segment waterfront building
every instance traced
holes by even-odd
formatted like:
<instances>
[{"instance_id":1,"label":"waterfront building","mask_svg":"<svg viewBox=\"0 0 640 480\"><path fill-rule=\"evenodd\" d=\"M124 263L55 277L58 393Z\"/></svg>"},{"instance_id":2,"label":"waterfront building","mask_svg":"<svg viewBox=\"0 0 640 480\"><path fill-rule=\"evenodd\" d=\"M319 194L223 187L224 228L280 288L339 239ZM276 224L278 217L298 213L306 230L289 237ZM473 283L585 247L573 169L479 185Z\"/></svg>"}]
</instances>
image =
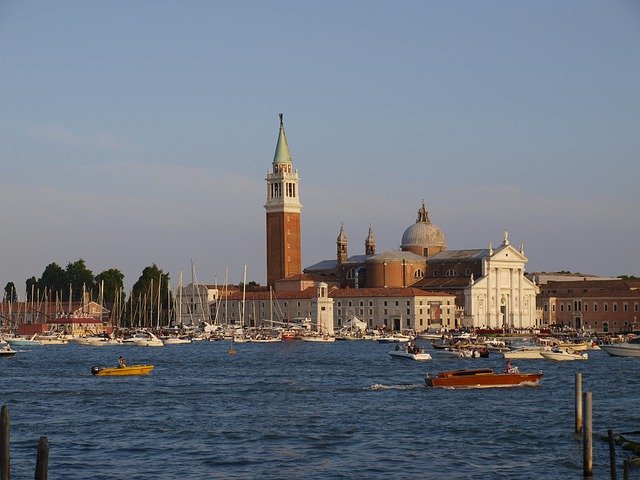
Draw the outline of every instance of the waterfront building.
<instances>
[{"instance_id":1,"label":"waterfront building","mask_svg":"<svg viewBox=\"0 0 640 480\"><path fill-rule=\"evenodd\" d=\"M525 276L525 266L528 260L524 254L524 245L517 249L510 244L507 231L505 230L502 245L494 250L490 242L487 249L442 251L427 258L427 276L413 285L416 287L430 290L435 289L456 294L458 305L464 308L464 314L456 326L461 327L489 329L529 329L543 327L536 314L536 296L539 291L538 287Z\"/></svg>"},{"instance_id":2,"label":"waterfront building","mask_svg":"<svg viewBox=\"0 0 640 480\"><path fill-rule=\"evenodd\" d=\"M278 326L294 323L301 323L299 319L310 319L313 326L320 324L325 332L329 329L327 322L332 317L332 328L338 329L346 325L354 316L367 323L369 329L383 328L394 331L399 331L412 329L422 331L431 328L454 328L457 311L454 294L443 292L430 292L410 287L376 288L345 288L329 287L325 282L319 282L316 287L309 287L302 291L291 291L270 292L263 289L256 291L246 291L244 295L244 324L242 316L243 293L237 290L230 292L227 299L230 324L242 325L247 327Z\"/></svg>"},{"instance_id":3,"label":"waterfront building","mask_svg":"<svg viewBox=\"0 0 640 480\"><path fill-rule=\"evenodd\" d=\"M639 330L638 319L640 315L640 280L606 279L596 279L594 280L564 281L549 281L540 287L540 294L537 301L545 323L551 326L566 327L579 331L584 330L605 333L618 333L635 331Z\"/></svg>"},{"instance_id":4,"label":"waterfront building","mask_svg":"<svg viewBox=\"0 0 640 480\"><path fill-rule=\"evenodd\" d=\"M267 268L267 286L273 286L276 280L298 275L302 272L301 261L301 243L300 214L302 207L299 198L299 173L293 170L293 164L285 133L283 121L283 114L280 114L280 126L278 139L271 170L267 172L267 200L264 206L266 213L266 246Z\"/></svg>"}]
</instances>

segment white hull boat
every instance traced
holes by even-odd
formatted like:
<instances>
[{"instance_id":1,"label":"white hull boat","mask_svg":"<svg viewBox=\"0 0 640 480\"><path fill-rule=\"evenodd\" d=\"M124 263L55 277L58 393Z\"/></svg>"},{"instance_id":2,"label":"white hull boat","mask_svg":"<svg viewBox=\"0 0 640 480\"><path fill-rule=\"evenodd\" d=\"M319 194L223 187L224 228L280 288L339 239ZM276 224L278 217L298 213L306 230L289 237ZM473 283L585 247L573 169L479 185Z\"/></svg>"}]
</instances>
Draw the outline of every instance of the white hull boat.
<instances>
[{"instance_id":1,"label":"white hull boat","mask_svg":"<svg viewBox=\"0 0 640 480\"><path fill-rule=\"evenodd\" d=\"M548 351L541 351L540 355L545 359L557 361L565 361L584 360L588 360L588 354L586 353L571 352L564 350L556 351L550 350Z\"/></svg>"},{"instance_id":2,"label":"white hull boat","mask_svg":"<svg viewBox=\"0 0 640 480\"><path fill-rule=\"evenodd\" d=\"M517 349L509 351L501 352L505 359L542 359L543 357L541 354L542 351L550 351L545 349L542 347L522 347Z\"/></svg>"},{"instance_id":3,"label":"white hull boat","mask_svg":"<svg viewBox=\"0 0 640 480\"><path fill-rule=\"evenodd\" d=\"M9 345L14 346L42 346L43 344L42 342L36 339L36 335L35 334L30 338L15 337L9 338L4 339Z\"/></svg>"},{"instance_id":4,"label":"white hull boat","mask_svg":"<svg viewBox=\"0 0 640 480\"><path fill-rule=\"evenodd\" d=\"M104 337L78 337L73 340L73 342L79 345L88 346L97 346L120 345L123 343L121 339L115 339Z\"/></svg>"},{"instance_id":5,"label":"white hull boat","mask_svg":"<svg viewBox=\"0 0 640 480\"><path fill-rule=\"evenodd\" d=\"M325 342L323 343L335 342L335 337L324 335L322 336L305 336L301 337L302 340L306 342Z\"/></svg>"},{"instance_id":6,"label":"white hull boat","mask_svg":"<svg viewBox=\"0 0 640 480\"><path fill-rule=\"evenodd\" d=\"M626 357L640 357L640 337L636 337L626 342L616 343L608 345L600 345L600 349L606 352L609 356Z\"/></svg>"},{"instance_id":7,"label":"white hull boat","mask_svg":"<svg viewBox=\"0 0 640 480\"><path fill-rule=\"evenodd\" d=\"M410 359L416 361L427 361L432 359L432 356L428 353L423 352L417 353L410 353L403 349L393 350L389 352L389 356L390 355L397 358L403 358Z\"/></svg>"}]
</instances>

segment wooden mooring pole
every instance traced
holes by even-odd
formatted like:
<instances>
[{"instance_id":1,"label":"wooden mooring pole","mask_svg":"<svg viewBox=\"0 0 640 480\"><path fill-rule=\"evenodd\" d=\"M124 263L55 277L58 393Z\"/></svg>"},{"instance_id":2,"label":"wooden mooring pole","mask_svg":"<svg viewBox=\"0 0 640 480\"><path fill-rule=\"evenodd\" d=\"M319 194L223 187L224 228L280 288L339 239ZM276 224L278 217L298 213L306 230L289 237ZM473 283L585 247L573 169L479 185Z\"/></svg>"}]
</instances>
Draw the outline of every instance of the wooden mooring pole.
<instances>
[{"instance_id":1,"label":"wooden mooring pole","mask_svg":"<svg viewBox=\"0 0 640 480\"><path fill-rule=\"evenodd\" d=\"M583 441L583 477L593 477L593 447L592 424L592 392L589 391L584 393L584 405L585 411L584 418Z\"/></svg>"},{"instance_id":2,"label":"wooden mooring pole","mask_svg":"<svg viewBox=\"0 0 640 480\"><path fill-rule=\"evenodd\" d=\"M575 433L578 434L582 433L583 416L582 407L582 377L580 372L576 372L575 375Z\"/></svg>"},{"instance_id":3,"label":"wooden mooring pole","mask_svg":"<svg viewBox=\"0 0 640 480\"><path fill-rule=\"evenodd\" d=\"M623 480L629 480L630 468L630 460L628 459L624 459L623 464Z\"/></svg>"},{"instance_id":4,"label":"wooden mooring pole","mask_svg":"<svg viewBox=\"0 0 640 480\"><path fill-rule=\"evenodd\" d=\"M10 423L8 406L4 405L1 410L0 427L0 472L1 480L9 480L10 476L10 451L9 447L10 443Z\"/></svg>"},{"instance_id":5,"label":"wooden mooring pole","mask_svg":"<svg viewBox=\"0 0 640 480\"><path fill-rule=\"evenodd\" d=\"M42 436L39 440L37 454L35 477L35 480L47 480L48 476L48 469L49 447L48 441L46 436Z\"/></svg>"},{"instance_id":6,"label":"wooden mooring pole","mask_svg":"<svg viewBox=\"0 0 640 480\"><path fill-rule=\"evenodd\" d=\"M616 466L616 455L615 444L613 434L613 430L610 429L607 431L608 435L609 450L610 470L610 480L616 480L617 475Z\"/></svg>"}]
</instances>

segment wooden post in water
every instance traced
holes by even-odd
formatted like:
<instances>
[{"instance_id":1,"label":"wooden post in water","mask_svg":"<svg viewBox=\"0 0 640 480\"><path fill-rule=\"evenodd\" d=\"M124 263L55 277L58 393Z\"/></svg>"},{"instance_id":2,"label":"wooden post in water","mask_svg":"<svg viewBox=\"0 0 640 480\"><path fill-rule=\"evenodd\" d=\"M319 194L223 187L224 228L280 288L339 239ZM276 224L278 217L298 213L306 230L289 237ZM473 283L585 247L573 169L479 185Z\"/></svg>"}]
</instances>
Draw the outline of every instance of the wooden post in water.
<instances>
[{"instance_id":1,"label":"wooden post in water","mask_svg":"<svg viewBox=\"0 0 640 480\"><path fill-rule=\"evenodd\" d=\"M610 480L616 480L617 475L616 468L616 457L615 444L613 436L613 430L609 429L608 431L609 454L610 466Z\"/></svg>"},{"instance_id":2,"label":"wooden post in water","mask_svg":"<svg viewBox=\"0 0 640 480\"><path fill-rule=\"evenodd\" d=\"M4 405L1 410L0 427L0 476L1 480L9 480L10 476L10 423L8 406Z\"/></svg>"},{"instance_id":3,"label":"wooden post in water","mask_svg":"<svg viewBox=\"0 0 640 480\"><path fill-rule=\"evenodd\" d=\"M583 441L583 477L593 477L593 449L592 426L592 392L589 391L584 393L584 403L585 411L584 418Z\"/></svg>"},{"instance_id":4,"label":"wooden post in water","mask_svg":"<svg viewBox=\"0 0 640 480\"><path fill-rule=\"evenodd\" d=\"M578 434L582 433L582 425L583 421L582 416L583 415L582 408L582 377L580 372L576 372L575 375L575 433Z\"/></svg>"},{"instance_id":5,"label":"wooden post in water","mask_svg":"<svg viewBox=\"0 0 640 480\"><path fill-rule=\"evenodd\" d=\"M624 459L623 464L623 480L629 480L630 468L630 460L628 459Z\"/></svg>"},{"instance_id":6,"label":"wooden post in water","mask_svg":"<svg viewBox=\"0 0 640 480\"><path fill-rule=\"evenodd\" d=\"M34 476L35 480L48 480L48 469L49 447L48 441L46 436L41 436L39 440L37 454L35 477Z\"/></svg>"}]
</instances>

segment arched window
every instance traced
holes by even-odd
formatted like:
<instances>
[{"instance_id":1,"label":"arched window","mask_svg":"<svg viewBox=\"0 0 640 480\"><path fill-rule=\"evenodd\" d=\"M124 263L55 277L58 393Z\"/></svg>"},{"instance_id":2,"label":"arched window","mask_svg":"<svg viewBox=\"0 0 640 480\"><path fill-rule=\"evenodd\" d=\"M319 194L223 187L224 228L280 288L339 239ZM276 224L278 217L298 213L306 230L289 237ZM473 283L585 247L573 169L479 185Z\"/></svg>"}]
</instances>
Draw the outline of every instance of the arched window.
<instances>
[{"instance_id":1,"label":"arched window","mask_svg":"<svg viewBox=\"0 0 640 480\"><path fill-rule=\"evenodd\" d=\"M354 268L351 268L347 273L347 279L354 279L356 276L356 271L358 271Z\"/></svg>"},{"instance_id":2,"label":"arched window","mask_svg":"<svg viewBox=\"0 0 640 480\"><path fill-rule=\"evenodd\" d=\"M424 276L424 271L420 269L417 269L414 273L414 278L423 278Z\"/></svg>"},{"instance_id":3,"label":"arched window","mask_svg":"<svg viewBox=\"0 0 640 480\"><path fill-rule=\"evenodd\" d=\"M457 276L457 273L455 269L450 269L446 271L445 276L448 277L452 277Z\"/></svg>"}]
</instances>

